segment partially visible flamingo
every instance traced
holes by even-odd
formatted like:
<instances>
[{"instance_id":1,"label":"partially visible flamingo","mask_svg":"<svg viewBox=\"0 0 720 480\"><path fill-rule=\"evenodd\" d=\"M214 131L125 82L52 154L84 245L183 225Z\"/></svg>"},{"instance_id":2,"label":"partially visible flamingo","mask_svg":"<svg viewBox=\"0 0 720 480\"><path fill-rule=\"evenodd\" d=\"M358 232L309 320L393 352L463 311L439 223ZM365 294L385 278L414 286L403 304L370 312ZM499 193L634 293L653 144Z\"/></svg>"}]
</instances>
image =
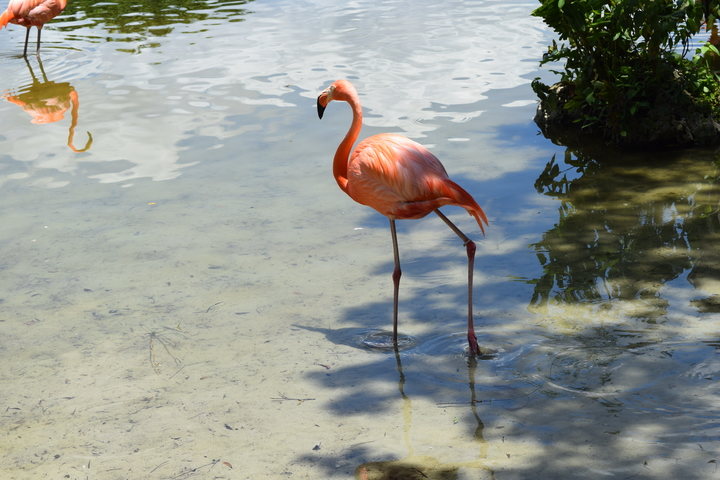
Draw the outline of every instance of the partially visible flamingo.
<instances>
[{"instance_id":1,"label":"partially visible flamingo","mask_svg":"<svg viewBox=\"0 0 720 480\"><path fill-rule=\"evenodd\" d=\"M360 142L353 151L353 146L362 127L362 111L357 92L353 85L347 80L338 80L322 91L317 100L318 115L321 119L329 101L335 100L348 102L352 109L353 117L351 126L335 153L333 164L333 174L340 188L357 202L372 207L389 219L393 245L394 260L393 343L397 349L397 337L399 284L401 273L395 219L419 219L434 211L460 238L466 247L468 259L468 309L467 332L470 354L474 356L480 353L474 329L472 308L473 274L476 245L438 209L445 205L455 205L466 209L476 220L482 232L488 221L485 213L470 194L450 179L440 161L425 147L403 136L396 134L380 134L369 137Z\"/></svg>"},{"instance_id":2,"label":"partially visible flamingo","mask_svg":"<svg viewBox=\"0 0 720 480\"><path fill-rule=\"evenodd\" d=\"M67 0L10 0L7 9L0 16L0 29L10 23L27 27L23 55L27 56L27 51L30 29L33 26L37 27L38 32L37 37L37 51L39 54L40 46L41 30L45 23L46 23L61 13L67 5Z\"/></svg>"}]
</instances>

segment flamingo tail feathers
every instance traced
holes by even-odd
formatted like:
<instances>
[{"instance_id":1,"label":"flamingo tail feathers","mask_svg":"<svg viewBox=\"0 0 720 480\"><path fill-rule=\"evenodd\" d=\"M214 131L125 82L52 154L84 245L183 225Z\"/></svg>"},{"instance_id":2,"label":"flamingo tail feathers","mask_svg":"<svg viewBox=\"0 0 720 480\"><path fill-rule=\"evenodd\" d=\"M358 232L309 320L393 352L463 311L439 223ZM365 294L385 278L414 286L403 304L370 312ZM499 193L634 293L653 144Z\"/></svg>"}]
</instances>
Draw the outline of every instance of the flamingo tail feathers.
<instances>
[{"instance_id":1,"label":"flamingo tail feathers","mask_svg":"<svg viewBox=\"0 0 720 480\"><path fill-rule=\"evenodd\" d=\"M1 29L7 25L14 17L14 13L9 9L7 9L1 14L0 15L0 29Z\"/></svg>"},{"instance_id":2,"label":"flamingo tail feathers","mask_svg":"<svg viewBox=\"0 0 720 480\"><path fill-rule=\"evenodd\" d=\"M475 218L483 234L485 234L484 226L489 224L486 214L470 194L457 184L451 180L447 179L445 183L448 188L450 194L449 196L455 200L454 204L466 209L469 214Z\"/></svg>"}]
</instances>

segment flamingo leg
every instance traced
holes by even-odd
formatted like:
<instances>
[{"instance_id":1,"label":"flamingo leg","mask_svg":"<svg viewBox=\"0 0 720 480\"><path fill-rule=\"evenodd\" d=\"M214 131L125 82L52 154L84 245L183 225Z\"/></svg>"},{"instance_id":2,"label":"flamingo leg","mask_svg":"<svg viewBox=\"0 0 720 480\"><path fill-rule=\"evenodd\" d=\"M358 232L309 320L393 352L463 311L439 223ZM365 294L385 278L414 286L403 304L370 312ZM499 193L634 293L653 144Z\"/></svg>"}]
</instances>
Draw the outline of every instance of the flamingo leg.
<instances>
[{"instance_id":1,"label":"flamingo leg","mask_svg":"<svg viewBox=\"0 0 720 480\"><path fill-rule=\"evenodd\" d=\"M38 27L37 40L36 52L38 55L40 50L41 36L42 26L40 26Z\"/></svg>"},{"instance_id":2,"label":"flamingo leg","mask_svg":"<svg viewBox=\"0 0 720 480\"><path fill-rule=\"evenodd\" d=\"M30 31L30 27L26 27L26 33L25 42L24 46L23 57L26 57L27 55L27 48L29 37Z\"/></svg>"},{"instance_id":3,"label":"flamingo leg","mask_svg":"<svg viewBox=\"0 0 720 480\"><path fill-rule=\"evenodd\" d=\"M474 329L473 310L473 284L474 260L476 249L475 243L468 237L438 209L433 210L463 242L466 248L468 260L468 308L467 331L467 335L470 353L473 356L479 355L480 351Z\"/></svg>"},{"instance_id":4,"label":"flamingo leg","mask_svg":"<svg viewBox=\"0 0 720 480\"><path fill-rule=\"evenodd\" d=\"M393 345L397 350L398 344L398 315L399 293L399 284L401 276L401 272L400 263L395 221L394 219L389 219L393 244L394 264L394 268L392 276L394 286L393 315Z\"/></svg>"}]
</instances>

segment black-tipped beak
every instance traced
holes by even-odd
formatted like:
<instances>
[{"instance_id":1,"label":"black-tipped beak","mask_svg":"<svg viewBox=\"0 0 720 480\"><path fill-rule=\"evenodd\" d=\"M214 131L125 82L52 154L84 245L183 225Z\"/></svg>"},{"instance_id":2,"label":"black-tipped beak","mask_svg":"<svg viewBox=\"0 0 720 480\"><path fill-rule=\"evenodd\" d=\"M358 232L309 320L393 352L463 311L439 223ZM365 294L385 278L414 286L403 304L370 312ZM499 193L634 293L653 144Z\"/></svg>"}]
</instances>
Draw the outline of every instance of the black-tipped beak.
<instances>
[{"instance_id":1,"label":"black-tipped beak","mask_svg":"<svg viewBox=\"0 0 720 480\"><path fill-rule=\"evenodd\" d=\"M326 107L321 104L320 100L321 96L317 98L317 109L319 118L322 119L323 115L324 112Z\"/></svg>"}]
</instances>

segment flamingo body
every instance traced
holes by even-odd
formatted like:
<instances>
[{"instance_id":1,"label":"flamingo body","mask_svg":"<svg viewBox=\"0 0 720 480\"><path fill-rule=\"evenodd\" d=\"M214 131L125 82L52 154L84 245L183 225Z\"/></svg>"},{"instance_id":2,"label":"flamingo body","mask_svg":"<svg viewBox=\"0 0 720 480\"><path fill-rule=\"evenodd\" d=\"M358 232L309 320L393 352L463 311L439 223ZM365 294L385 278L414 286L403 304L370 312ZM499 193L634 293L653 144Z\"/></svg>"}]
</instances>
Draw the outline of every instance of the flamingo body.
<instances>
[{"instance_id":1,"label":"flamingo body","mask_svg":"<svg viewBox=\"0 0 720 480\"><path fill-rule=\"evenodd\" d=\"M10 23L20 25L27 28L24 52L24 57L27 52L28 37L30 28L34 26L38 29L37 49L39 52L41 30L44 25L62 12L65 8L67 4L67 0L10 0L7 9L0 16L0 29Z\"/></svg>"},{"instance_id":2,"label":"flamingo body","mask_svg":"<svg viewBox=\"0 0 720 480\"><path fill-rule=\"evenodd\" d=\"M359 203L369 206L391 219L415 219L422 218L441 206L448 205L457 205L467 209L469 213L475 217L480 227L484 232L483 221L488 223L484 212L469 194L449 178L445 169L438 159L428 150L420 144L398 134L378 134L370 137L359 143L352 153L348 162L347 192L349 196Z\"/></svg>"},{"instance_id":3,"label":"flamingo body","mask_svg":"<svg viewBox=\"0 0 720 480\"><path fill-rule=\"evenodd\" d=\"M369 206L389 218L392 237L395 268L393 272L394 292L393 317L393 342L397 349L397 323L399 282L401 275L395 220L400 219L419 219L434 211L463 241L468 254L468 340L471 354L476 355L480 353L474 331L472 311L472 285L475 244L446 217L438 208L447 205L455 205L465 209L473 216L484 234L484 224L488 223L486 214L469 193L450 179L441 162L425 147L401 135L388 133L371 136L362 141L353 149L362 126L362 111L357 93L352 84L345 79L334 82L320 94L317 100L318 113L321 119L328 104L334 100L345 101L352 107L353 119L349 130L337 149L333 163L333 173L340 188L357 202Z\"/></svg>"}]
</instances>

